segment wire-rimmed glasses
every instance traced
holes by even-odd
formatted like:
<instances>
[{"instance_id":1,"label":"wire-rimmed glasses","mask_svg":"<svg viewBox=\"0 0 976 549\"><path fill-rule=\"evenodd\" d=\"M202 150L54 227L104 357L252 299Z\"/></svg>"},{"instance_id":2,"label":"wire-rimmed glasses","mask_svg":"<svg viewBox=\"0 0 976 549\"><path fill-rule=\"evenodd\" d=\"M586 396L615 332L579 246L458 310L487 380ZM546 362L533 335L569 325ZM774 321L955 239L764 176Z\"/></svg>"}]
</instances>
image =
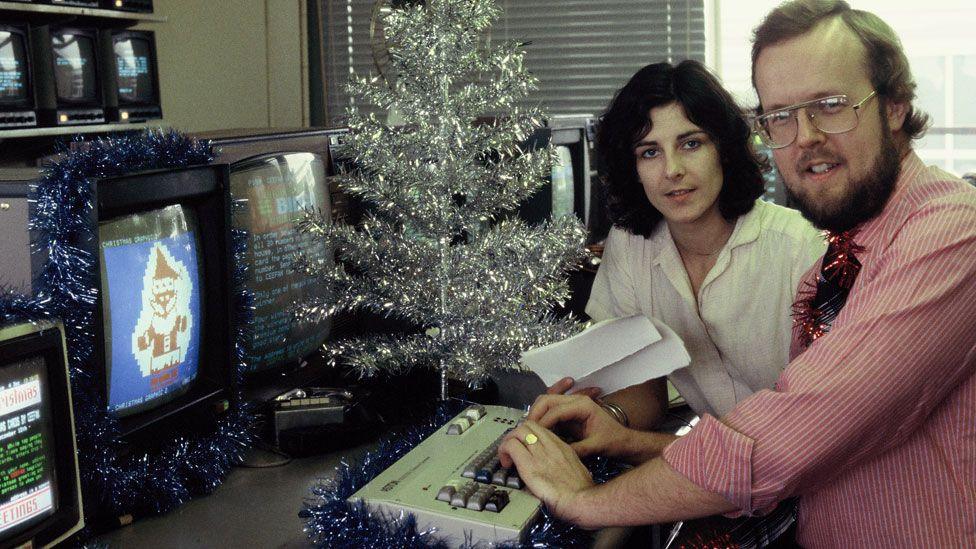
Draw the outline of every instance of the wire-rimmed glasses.
<instances>
[{"instance_id":1,"label":"wire-rimmed glasses","mask_svg":"<svg viewBox=\"0 0 976 549\"><path fill-rule=\"evenodd\" d=\"M803 102L779 109L757 116L754 120L755 129L766 146L775 149L786 147L794 142L798 133L798 113L801 108L805 110L806 115L815 127L824 133L833 134L845 133L857 127L859 120L858 112L862 105L876 95L877 91L873 91L855 104L851 105L847 95L842 94L825 97Z\"/></svg>"}]
</instances>

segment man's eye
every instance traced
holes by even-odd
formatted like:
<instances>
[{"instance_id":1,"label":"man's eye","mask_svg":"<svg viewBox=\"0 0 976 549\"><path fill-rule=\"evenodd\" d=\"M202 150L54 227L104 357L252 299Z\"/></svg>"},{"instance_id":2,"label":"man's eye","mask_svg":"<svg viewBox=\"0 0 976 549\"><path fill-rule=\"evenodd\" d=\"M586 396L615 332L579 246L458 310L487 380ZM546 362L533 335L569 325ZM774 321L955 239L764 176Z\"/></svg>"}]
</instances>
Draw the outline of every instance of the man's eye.
<instances>
[{"instance_id":1,"label":"man's eye","mask_svg":"<svg viewBox=\"0 0 976 549\"><path fill-rule=\"evenodd\" d=\"M772 127L783 126L789 123L793 117L793 111L782 111L780 112L772 113L764 117L764 124Z\"/></svg>"},{"instance_id":2,"label":"man's eye","mask_svg":"<svg viewBox=\"0 0 976 549\"><path fill-rule=\"evenodd\" d=\"M835 114L843 110L847 105L847 100L844 98L837 97L835 98L828 98L817 102L817 108L820 113L827 114Z\"/></svg>"}]
</instances>

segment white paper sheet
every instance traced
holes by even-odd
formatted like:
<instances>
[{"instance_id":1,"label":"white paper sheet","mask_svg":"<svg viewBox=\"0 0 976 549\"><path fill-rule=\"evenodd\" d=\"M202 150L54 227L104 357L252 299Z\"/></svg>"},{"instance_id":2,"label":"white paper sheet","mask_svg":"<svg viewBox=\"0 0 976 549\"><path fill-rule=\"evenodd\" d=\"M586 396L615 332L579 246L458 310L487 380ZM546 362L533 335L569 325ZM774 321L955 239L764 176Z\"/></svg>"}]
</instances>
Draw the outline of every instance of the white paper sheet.
<instances>
[{"instance_id":1,"label":"white paper sheet","mask_svg":"<svg viewBox=\"0 0 976 549\"><path fill-rule=\"evenodd\" d=\"M573 390L597 386L606 394L655 378L664 376L690 363L690 358L680 338L665 323L639 315L630 317L612 319L597 323L573 337L542 347L532 349L522 354L523 366L539 375L547 387L566 376L576 379Z\"/></svg>"}]
</instances>

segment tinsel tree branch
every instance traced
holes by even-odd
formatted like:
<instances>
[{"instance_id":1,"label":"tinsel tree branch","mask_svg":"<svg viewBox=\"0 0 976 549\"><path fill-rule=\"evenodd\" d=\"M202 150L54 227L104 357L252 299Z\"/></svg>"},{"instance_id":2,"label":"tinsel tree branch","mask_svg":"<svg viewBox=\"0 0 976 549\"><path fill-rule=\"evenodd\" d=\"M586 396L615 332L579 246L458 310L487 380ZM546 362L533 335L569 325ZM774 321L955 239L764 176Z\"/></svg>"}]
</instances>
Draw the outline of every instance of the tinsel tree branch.
<instances>
[{"instance_id":1,"label":"tinsel tree branch","mask_svg":"<svg viewBox=\"0 0 976 549\"><path fill-rule=\"evenodd\" d=\"M394 126L375 114L349 109L348 118L350 132L343 151L356 168L341 176L339 188L368 204L368 214L356 229L309 215L302 228L325 239L337 253L338 264L306 266L309 272L325 280L333 290L301 304L299 317L312 321L344 311L365 310L405 320L424 329L424 333L366 338L329 344L329 354L354 366L363 375L427 366L466 380L481 378L495 370L516 368L522 350L569 336L578 328L573 320L555 318L550 311L568 298L567 270L583 261L584 230L576 218L562 218L532 228L511 216L511 211L540 188L553 165L554 151L550 146L529 150L523 143L545 123L542 111L521 106L538 82L525 68L523 43L490 44L485 36L501 11L491 0L432 0L395 11L385 18L392 70L397 76L392 88L383 79L367 76L353 77L349 92L367 103L396 112L403 123Z\"/></svg>"}]
</instances>

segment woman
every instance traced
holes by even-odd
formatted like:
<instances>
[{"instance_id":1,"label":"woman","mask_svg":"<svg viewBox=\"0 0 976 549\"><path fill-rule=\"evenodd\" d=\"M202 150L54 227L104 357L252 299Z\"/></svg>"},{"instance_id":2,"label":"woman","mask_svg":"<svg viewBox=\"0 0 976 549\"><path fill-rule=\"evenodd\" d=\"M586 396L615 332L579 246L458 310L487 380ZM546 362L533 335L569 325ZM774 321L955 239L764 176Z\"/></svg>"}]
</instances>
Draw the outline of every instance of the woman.
<instances>
[{"instance_id":1,"label":"woman","mask_svg":"<svg viewBox=\"0 0 976 549\"><path fill-rule=\"evenodd\" d=\"M751 130L731 96L700 62L685 61L675 66L662 62L644 67L617 93L602 119L596 145L605 167L608 210L613 225L585 312L595 320L642 314L662 320L682 338L691 357L691 364L668 377L693 411L721 417L738 402L760 389L771 388L788 361L792 305L801 276L826 249L820 234L796 211L758 200L764 188L760 164L751 148ZM667 404L664 379L658 379L606 396L604 407L621 422L640 429L652 428L663 415ZM564 393L573 382L567 378L550 387L549 393Z\"/></svg>"}]
</instances>

